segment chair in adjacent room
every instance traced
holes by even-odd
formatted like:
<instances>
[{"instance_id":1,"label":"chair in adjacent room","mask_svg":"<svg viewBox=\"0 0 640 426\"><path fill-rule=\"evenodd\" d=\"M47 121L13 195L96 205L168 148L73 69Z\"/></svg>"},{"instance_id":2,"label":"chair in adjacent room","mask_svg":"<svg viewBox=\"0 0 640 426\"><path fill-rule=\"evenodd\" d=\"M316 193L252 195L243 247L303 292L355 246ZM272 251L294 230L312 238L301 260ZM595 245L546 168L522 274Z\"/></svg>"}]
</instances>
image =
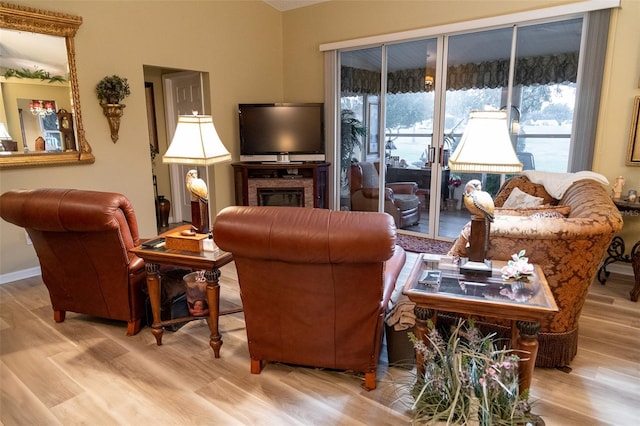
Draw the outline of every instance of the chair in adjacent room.
<instances>
[{"instance_id":1,"label":"chair in adjacent room","mask_svg":"<svg viewBox=\"0 0 640 426\"><path fill-rule=\"evenodd\" d=\"M6 221L26 229L38 257L43 281L49 291L55 322L63 322L67 311L127 322L127 335L133 335L139 332L145 311L143 289L146 276L143 260L128 251L140 244L137 222L133 208L127 198L122 194L68 189L36 189L32 190L12 190L0 195L0 215Z\"/></svg>"},{"instance_id":2,"label":"chair in adjacent room","mask_svg":"<svg viewBox=\"0 0 640 426\"><path fill-rule=\"evenodd\" d=\"M404 228L418 223L420 219L420 200L417 193L418 185L414 182L397 182L386 184L384 198L384 211L393 217L397 228ZM378 211L378 203L379 191L378 187L379 175L378 169L379 163L362 162L352 164L350 168L350 180L351 210L358 211Z\"/></svg>"},{"instance_id":3,"label":"chair in adjacent room","mask_svg":"<svg viewBox=\"0 0 640 426\"><path fill-rule=\"evenodd\" d=\"M219 212L214 225L214 240L220 248L233 254L237 272L243 306L252 373L259 374L267 361L359 372L364 373L365 389L376 388L376 373L383 335L383 322L385 310L406 256L404 250L396 245L396 229L391 217L383 213L338 211L296 207L254 207L232 206Z\"/></svg>"}]
</instances>

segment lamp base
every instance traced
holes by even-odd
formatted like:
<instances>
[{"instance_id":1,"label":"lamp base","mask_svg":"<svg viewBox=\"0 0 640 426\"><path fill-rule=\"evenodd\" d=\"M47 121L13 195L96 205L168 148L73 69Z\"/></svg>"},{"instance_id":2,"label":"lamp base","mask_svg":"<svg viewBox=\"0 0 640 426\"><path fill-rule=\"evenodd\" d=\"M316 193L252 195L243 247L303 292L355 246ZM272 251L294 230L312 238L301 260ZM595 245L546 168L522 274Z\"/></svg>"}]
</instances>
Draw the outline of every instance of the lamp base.
<instances>
[{"instance_id":1,"label":"lamp base","mask_svg":"<svg viewBox=\"0 0 640 426\"><path fill-rule=\"evenodd\" d=\"M198 201L191 200L191 204L192 226L197 234L207 234L210 232L209 221L208 206L208 202Z\"/></svg>"},{"instance_id":2,"label":"lamp base","mask_svg":"<svg viewBox=\"0 0 640 426\"><path fill-rule=\"evenodd\" d=\"M491 260L486 259L481 262L467 260L469 259L462 258L460 261L460 273L466 275L471 275L492 276L492 264Z\"/></svg>"}]
</instances>

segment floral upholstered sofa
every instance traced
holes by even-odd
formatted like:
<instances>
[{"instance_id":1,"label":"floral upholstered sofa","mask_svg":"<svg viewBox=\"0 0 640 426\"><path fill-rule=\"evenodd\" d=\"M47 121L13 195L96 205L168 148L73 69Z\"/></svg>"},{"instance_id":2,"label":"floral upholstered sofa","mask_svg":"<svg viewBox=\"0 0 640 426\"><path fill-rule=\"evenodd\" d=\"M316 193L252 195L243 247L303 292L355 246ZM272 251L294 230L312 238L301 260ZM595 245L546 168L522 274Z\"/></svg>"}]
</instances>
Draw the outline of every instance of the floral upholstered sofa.
<instances>
[{"instance_id":1,"label":"floral upholstered sofa","mask_svg":"<svg viewBox=\"0 0 640 426\"><path fill-rule=\"evenodd\" d=\"M559 312L542 321L539 336L539 349L536 365L540 367L556 367L569 365L577 353L578 321L589 289L614 234L622 228L622 217L612 201L602 181L592 179L570 180L559 193L556 185L534 183L525 175L512 178L506 182L495 197L496 213L495 221L491 225L488 258L496 260L509 260L514 253L525 250L530 262L541 266L557 303ZM532 196L543 198L541 206L528 208L502 209L515 187ZM466 257L466 241L463 232L451 248L450 255ZM490 318L480 318L479 322L491 324L490 329L504 332L509 325ZM555 185L557 200L546 190ZM570 179L575 174L556 174Z\"/></svg>"}]
</instances>

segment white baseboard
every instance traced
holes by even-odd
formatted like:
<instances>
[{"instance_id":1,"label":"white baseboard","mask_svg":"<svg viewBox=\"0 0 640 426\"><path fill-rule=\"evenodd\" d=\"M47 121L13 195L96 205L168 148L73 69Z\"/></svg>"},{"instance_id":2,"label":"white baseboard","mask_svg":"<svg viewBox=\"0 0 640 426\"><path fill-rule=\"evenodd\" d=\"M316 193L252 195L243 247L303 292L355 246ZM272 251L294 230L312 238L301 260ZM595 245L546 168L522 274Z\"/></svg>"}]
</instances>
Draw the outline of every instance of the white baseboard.
<instances>
[{"instance_id":1,"label":"white baseboard","mask_svg":"<svg viewBox=\"0 0 640 426\"><path fill-rule=\"evenodd\" d=\"M41 269L38 265L38 267L29 268L18 271L0 275L0 285L8 283L19 280L41 275Z\"/></svg>"}]
</instances>

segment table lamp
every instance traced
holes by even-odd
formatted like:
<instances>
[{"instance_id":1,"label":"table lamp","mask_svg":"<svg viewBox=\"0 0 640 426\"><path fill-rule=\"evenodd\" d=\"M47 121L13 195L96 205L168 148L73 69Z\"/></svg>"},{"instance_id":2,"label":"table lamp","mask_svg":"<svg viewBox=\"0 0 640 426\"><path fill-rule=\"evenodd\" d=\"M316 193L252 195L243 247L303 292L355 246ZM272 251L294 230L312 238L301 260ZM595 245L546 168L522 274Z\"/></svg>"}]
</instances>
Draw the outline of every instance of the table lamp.
<instances>
[{"instance_id":1,"label":"table lamp","mask_svg":"<svg viewBox=\"0 0 640 426\"><path fill-rule=\"evenodd\" d=\"M397 148L394 143L393 140L389 139L388 139L385 144L385 150L387 150L386 159L387 157L388 163L391 163L391 160L392 150L396 150Z\"/></svg>"},{"instance_id":2,"label":"table lamp","mask_svg":"<svg viewBox=\"0 0 640 426\"><path fill-rule=\"evenodd\" d=\"M12 138L8 132L6 128L4 123L0 122L0 140L12 140Z\"/></svg>"},{"instance_id":3,"label":"table lamp","mask_svg":"<svg viewBox=\"0 0 640 426\"><path fill-rule=\"evenodd\" d=\"M507 112L503 110L495 111L472 111L465 131L458 146L450 158L448 164L450 169L455 172L480 173L518 173L522 171L522 165L519 161L515 152L509 135L507 123ZM465 184L464 203L472 213L471 230L469 239L468 260L461 262L460 269L461 273L468 274L491 275L491 261L486 259L489 238L490 224L493 219L493 201L490 195L483 191L479 181L473 180Z\"/></svg>"},{"instance_id":4,"label":"table lamp","mask_svg":"<svg viewBox=\"0 0 640 426\"><path fill-rule=\"evenodd\" d=\"M7 150L2 142L4 140L11 141L12 139L5 126L4 123L0 122L0 151L4 151Z\"/></svg>"},{"instance_id":5,"label":"table lamp","mask_svg":"<svg viewBox=\"0 0 640 426\"><path fill-rule=\"evenodd\" d=\"M180 115L174 136L169 147L161 160L166 164L178 164L200 166L205 166L231 160L231 156L223 144L217 133L211 116L199 115L195 111L193 115ZM205 183L199 181L200 190L195 193L187 186L192 196L191 204L192 226L196 233L205 234L210 233L208 206L208 196ZM186 181L192 181L198 177L193 175L193 169L187 173Z\"/></svg>"}]
</instances>

